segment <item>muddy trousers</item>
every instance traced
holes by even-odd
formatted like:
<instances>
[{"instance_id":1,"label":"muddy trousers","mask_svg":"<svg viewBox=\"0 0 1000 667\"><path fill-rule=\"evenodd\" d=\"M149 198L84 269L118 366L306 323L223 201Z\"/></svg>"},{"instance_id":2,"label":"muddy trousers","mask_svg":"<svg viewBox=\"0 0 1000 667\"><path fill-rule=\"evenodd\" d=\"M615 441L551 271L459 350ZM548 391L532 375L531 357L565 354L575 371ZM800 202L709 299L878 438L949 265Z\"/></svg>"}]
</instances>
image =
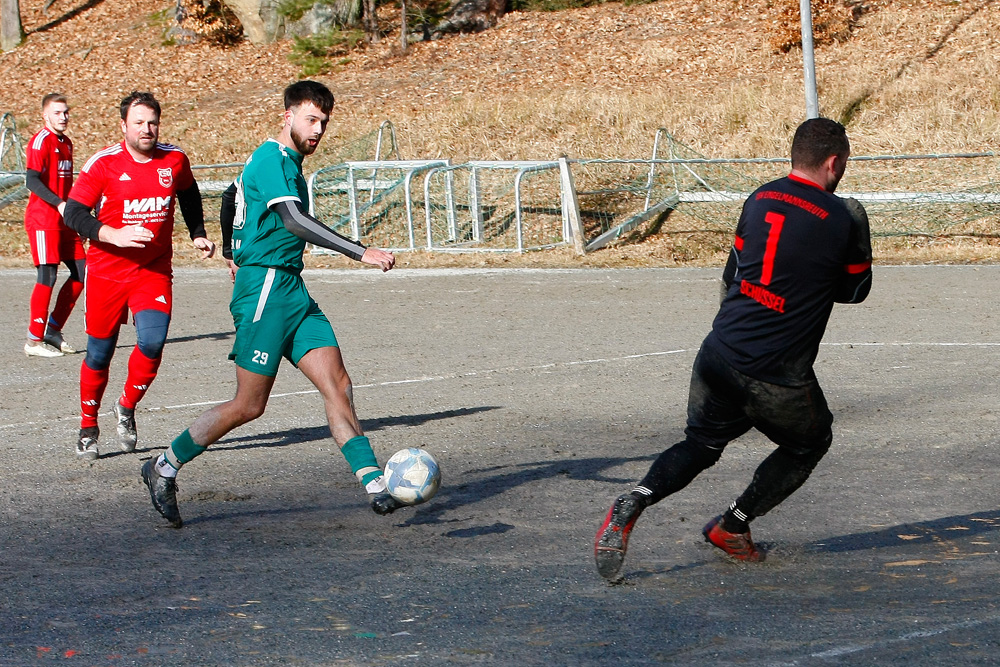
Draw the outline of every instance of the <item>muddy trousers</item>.
<instances>
[{"instance_id":1,"label":"muddy trousers","mask_svg":"<svg viewBox=\"0 0 1000 667\"><path fill-rule=\"evenodd\" d=\"M832 417L821 389L814 375L807 384L796 386L777 385L754 379L737 371L710 346L703 345L694 363L689 396L686 438L660 454L636 489L649 506L684 488L699 474L716 463L728 443L755 427L777 445L777 449L759 465L750 484L733 505L748 521L765 514L784 500L802 485L828 450L832 440Z\"/></svg>"}]
</instances>

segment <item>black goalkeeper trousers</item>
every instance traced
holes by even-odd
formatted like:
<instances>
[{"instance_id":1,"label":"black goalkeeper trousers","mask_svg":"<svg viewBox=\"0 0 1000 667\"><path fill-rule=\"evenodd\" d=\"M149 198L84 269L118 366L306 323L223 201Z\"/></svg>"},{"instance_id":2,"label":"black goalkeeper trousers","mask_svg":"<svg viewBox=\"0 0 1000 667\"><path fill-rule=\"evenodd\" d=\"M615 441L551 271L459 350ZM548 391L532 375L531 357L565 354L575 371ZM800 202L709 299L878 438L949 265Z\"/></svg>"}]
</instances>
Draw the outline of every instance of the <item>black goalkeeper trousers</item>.
<instances>
[{"instance_id":1,"label":"black goalkeeper trousers","mask_svg":"<svg viewBox=\"0 0 1000 667\"><path fill-rule=\"evenodd\" d=\"M716 463L728 443L755 427L776 444L778 448L759 465L750 484L737 501L737 506L751 518L761 516L780 503L804 483L831 444L833 418L821 389L814 376L807 385L792 387L777 385L754 379L737 371L709 344L703 344L694 362L689 395L686 438L659 455L640 484L649 492L648 503L652 504L684 488L701 472Z\"/></svg>"}]
</instances>

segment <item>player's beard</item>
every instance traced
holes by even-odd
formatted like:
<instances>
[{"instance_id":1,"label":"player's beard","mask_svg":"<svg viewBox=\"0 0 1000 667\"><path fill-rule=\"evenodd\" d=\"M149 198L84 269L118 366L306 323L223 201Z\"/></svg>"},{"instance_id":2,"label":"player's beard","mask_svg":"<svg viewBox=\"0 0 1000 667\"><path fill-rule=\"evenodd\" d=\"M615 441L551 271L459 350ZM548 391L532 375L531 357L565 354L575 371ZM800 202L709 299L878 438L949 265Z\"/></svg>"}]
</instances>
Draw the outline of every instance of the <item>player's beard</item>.
<instances>
[{"instance_id":1,"label":"player's beard","mask_svg":"<svg viewBox=\"0 0 1000 667\"><path fill-rule=\"evenodd\" d=\"M157 141L157 137L153 136L145 136L143 137L127 138L126 141L132 149L141 154L148 155L152 153L156 146Z\"/></svg>"},{"instance_id":2,"label":"player's beard","mask_svg":"<svg viewBox=\"0 0 1000 667\"><path fill-rule=\"evenodd\" d=\"M297 151L302 155L307 156L314 153L319 144L322 134L318 137L304 137L295 130L293 126L290 129L290 136ZM311 146L308 142L310 138L315 139L316 144Z\"/></svg>"}]
</instances>

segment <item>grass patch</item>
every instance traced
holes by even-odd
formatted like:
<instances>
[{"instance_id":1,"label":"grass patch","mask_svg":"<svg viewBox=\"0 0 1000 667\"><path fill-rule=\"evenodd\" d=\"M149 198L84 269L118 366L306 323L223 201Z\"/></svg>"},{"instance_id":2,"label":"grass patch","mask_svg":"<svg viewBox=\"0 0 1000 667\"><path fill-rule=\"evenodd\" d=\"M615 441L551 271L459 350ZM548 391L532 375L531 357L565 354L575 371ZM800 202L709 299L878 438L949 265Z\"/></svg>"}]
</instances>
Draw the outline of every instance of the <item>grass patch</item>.
<instances>
[{"instance_id":1,"label":"grass patch","mask_svg":"<svg viewBox=\"0 0 1000 667\"><path fill-rule=\"evenodd\" d=\"M300 76L309 77L334 71L336 67L349 63L348 54L364 42L365 36L362 30L334 28L309 37L296 37L288 59L300 68Z\"/></svg>"}]
</instances>

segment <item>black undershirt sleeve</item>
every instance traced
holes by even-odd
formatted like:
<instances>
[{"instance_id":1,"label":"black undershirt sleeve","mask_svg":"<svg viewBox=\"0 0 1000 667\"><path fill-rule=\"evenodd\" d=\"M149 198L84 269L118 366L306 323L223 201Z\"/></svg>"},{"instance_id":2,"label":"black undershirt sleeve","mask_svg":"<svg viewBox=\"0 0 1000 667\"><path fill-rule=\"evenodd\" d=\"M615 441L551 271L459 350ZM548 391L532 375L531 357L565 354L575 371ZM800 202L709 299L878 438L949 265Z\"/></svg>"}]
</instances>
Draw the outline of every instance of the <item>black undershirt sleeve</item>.
<instances>
[{"instance_id":1,"label":"black undershirt sleeve","mask_svg":"<svg viewBox=\"0 0 1000 667\"><path fill-rule=\"evenodd\" d=\"M232 245L233 225L236 213L236 198L237 188L235 180L222 194L220 210L220 220L222 239L222 251L223 257L229 260L233 260Z\"/></svg>"},{"instance_id":2,"label":"black undershirt sleeve","mask_svg":"<svg viewBox=\"0 0 1000 667\"><path fill-rule=\"evenodd\" d=\"M731 286L735 278L738 266L739 255L734 245L730 249L728 260L723 272L722 280L727 290Z\"/></svg>"},{"instance_id":3,"label":"black undershirt sleeve","mask_svg":"<svg viewBox=\"0 0 1000 667\"><path fill-rule=\"evenodd\" d=\"M41 174L38 170L26 170L25 181L25 185L31 192L50 205L57 207L63 201L41 181Z\"/></svg>"},{"instance_id":4,"label":"black undershirt sleeve","mask_svg":"<svg viewBox=\"0 0 1000 667\"><path fill-rule=\"evenodd\" d=\"M71 198L67 199L63 218L66 225L85 238L95 241L99 240L98 235L99 229L104 225L92 215L91 210L83 204Z\"/></svg>"},{"instance_id":5,"label":"black undershirt sleeve","mask_svg":"<svg viewBox=\"0 0 1000 667\"><path fill-rule=\"evenodd\" d=\"M729 289L734 281L738 266L739 255L735 247L731 247L729 257L726 265L724 269L722 278L719 289L719 299L720 305L728 295Z\"/></svg>"},{"instance_id":6,"label":"black undershirt sleeve","mask_svg":"<svg viewBox=\"0 0 1000 667\"><path fill-rule=\"evenodd\" d=\"M192 181L192 185L185 190L176 192L177 198L180 209L191 238L206 237L203 207L199 188L196 181Z\"/></svg>"},{"instance_id":7,"label":"black undershirt sleeve","mask_svg":"<svg viewBox=\"0 0 1000 667\"><path fill-rule=\"evenodd\" d=\"M277 213L288 231L310 243L339 252L355 260L360 260L367 247L339 234L305 212L300 201L296 200L285 200L274 204L270 208Z\"/></svg>"},{"instance_id":8,"label":"black undershirt sleeve","mask_svg":"<svg viewBox=\"0 0 1000 667\"><path fill-rule=\"evenodd\" d=\"M837 287L834 299L837 303L854 304L863 302L870 292L872 284L872 255L869 220L863 205L853 198L845 198L844 201L851 215L851 227L848 245L847 265Z\"/></svg>"}]
</instances>

